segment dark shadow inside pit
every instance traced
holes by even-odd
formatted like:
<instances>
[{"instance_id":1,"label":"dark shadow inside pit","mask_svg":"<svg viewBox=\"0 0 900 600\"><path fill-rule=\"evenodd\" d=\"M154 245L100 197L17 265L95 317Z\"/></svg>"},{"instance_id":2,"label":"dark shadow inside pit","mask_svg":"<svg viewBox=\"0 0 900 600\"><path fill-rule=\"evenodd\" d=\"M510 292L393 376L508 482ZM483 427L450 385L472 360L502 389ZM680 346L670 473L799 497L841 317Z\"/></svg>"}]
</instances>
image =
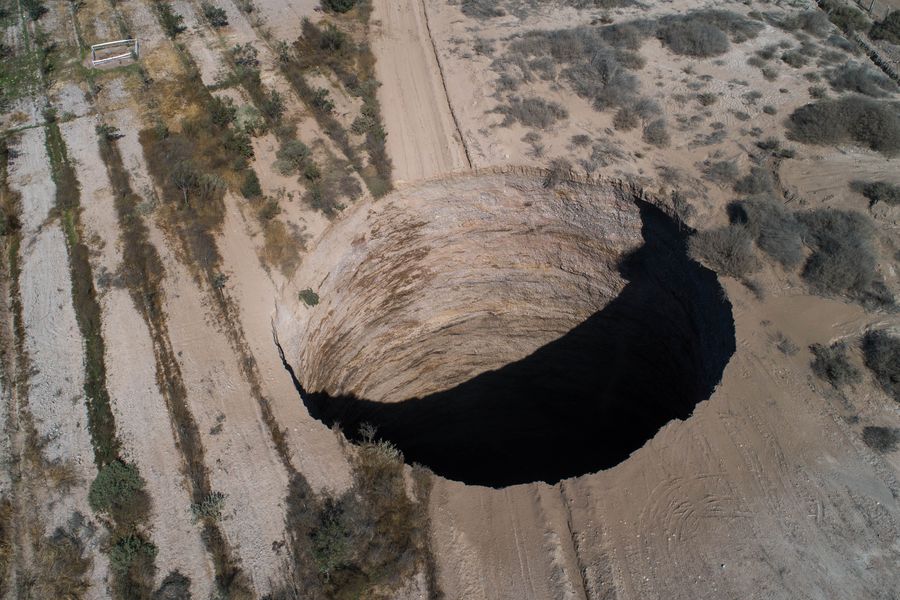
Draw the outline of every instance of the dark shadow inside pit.
<instances>
[{"instance_id":1,"label":"dark shadow inside pit","mask_svg":"<svg viewBox=\"0 0 900 600\"><path fill-rule=\"evenodd\" d=\"M384 403L305 391L295 376L295 382L311 415L330 426L337 422L352 440L363 423L374 424L379 438L389 440L403 452L407 463L421 463L447 479L495 487L535 481L550 482L615 466L644 444L669 420L688 418L697 403L709 397L736 347L731 306L713 273L687 257L685 236L672 219L651 205L639 201L644 245L621 261L620 271L628 282L618 297L565 335L519 361L479 375L451 389L420 398Z\"/></svg>"}]
</instances>

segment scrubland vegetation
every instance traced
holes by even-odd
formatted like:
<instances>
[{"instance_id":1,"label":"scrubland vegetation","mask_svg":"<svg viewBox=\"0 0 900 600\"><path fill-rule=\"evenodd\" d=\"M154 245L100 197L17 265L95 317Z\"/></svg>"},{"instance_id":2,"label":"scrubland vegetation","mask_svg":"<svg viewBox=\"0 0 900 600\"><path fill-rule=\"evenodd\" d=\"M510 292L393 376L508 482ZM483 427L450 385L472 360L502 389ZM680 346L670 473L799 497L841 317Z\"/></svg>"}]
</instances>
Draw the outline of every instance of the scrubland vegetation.
<instances>
[{"instance_id":1,"label":"scrubland vegetation","mask_svg":"<svg viewBox=\"0 0 900 600\"><path fill-rule=\"evenodd\" d=\"M847 355L847 347L845 343L836 343L829 346L814 344L810 348L814 358L811 364L812 371L818 377L836 388L840 388L860 382L862 378L862 373L850 361Z\"/></svg>"},{"instance_id":2,"label":"scrubland vegetation","mask_svg":"<svg viewBox=\"0 0 900 600\"><path fill-rule=\"evenodd\" d=\"M853 142L887 155L893 155L900 151L900 113L895 103L875 100L860 96L851 96L833 100L823 100L803 106L792 113L788 121L789 132L793 139L807 144L833 144Z\"/></svg>"},{"instance_id":3,"label":"scrubland vegetation","mask_svg":"<svg viewBox=\"0 0 900 600\"><path fill-rule=\"evenodd\" d=\"M884 331L871 331L864 336L862 346L865 364L872 373L879 386L896 401L900 403L900 337L893 336Z\"/></svg>"}]
</instances>

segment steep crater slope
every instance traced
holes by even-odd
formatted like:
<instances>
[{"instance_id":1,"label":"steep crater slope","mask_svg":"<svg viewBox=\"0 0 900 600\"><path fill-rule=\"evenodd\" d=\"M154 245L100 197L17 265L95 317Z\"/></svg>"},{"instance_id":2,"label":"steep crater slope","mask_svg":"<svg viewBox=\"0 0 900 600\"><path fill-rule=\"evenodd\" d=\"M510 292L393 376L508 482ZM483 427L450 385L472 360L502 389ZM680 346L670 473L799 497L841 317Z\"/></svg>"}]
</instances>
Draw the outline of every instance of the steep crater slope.
<instances>
[{"instance_id":1,"label":"steep crater slope","mask_svg":"<svg viewBox=\"0 0 900 600\"><path fill-rule=\"evenodd\" d=\"M681 226L632 187L617 182L563 183L548 189L535 173L517 172L475 175L425 183L357 207L322 238L299 271L299 283L316 288L321 302L299 312L295 338L288 352L304 402L313 416L328 424L339 423L352 439L366 422L403 451L407 461L423 463L442 476L468 483L497 486L541 480L553 481L613 466L645 443L668 421L689 416L696 403L710 396L735 348L732 309L713 273L687 258Z\"/></svg>"}]
</instances>

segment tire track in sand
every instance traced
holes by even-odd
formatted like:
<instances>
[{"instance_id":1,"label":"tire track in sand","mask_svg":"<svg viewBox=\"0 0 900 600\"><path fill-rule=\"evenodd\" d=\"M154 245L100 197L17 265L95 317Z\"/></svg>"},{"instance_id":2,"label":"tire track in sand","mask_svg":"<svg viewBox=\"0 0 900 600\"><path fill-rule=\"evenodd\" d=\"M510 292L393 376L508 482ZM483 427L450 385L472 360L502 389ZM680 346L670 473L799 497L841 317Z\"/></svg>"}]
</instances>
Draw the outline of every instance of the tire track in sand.
<instances>
[{"instance_id":1,"label":"tire track in sand","mask_svg":"<svg viewBox=\"0 0 900 600\"><path fill-rule=\"evenodd\" d=\"M376 56L376 73L382 85L379 89L379 98L388 135L386 144L394 165L396 182L412 181L471 167L471 161L450 104L436 48L430 34L426 9L421 0L406 0L402 2L386 0L374 0L373 5L373 50Z\"/></svg>"}]
</instances>

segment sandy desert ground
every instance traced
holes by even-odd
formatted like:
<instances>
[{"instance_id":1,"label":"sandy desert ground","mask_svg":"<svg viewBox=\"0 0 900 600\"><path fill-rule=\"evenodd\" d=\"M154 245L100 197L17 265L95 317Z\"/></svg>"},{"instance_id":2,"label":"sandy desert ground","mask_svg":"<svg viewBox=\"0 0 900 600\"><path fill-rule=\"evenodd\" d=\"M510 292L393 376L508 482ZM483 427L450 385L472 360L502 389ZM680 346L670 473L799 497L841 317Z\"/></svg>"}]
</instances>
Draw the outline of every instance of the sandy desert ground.
<instances>
[{"instance_id":1,"label":"sandy desert ground","mask_svg":"<svg viewBox=\"0 0 900 600\"><path fill-rule=\"evenodd\" d=\"M0 291L0 426L0 598L293 599L299 598L496 599L900 598L900 273L900 92L894 79L900 48L868 29L890 6L865 16L841 1L407 0L0 0ZM90 44L133 36L140 40L139 55L91 68Z\"/></svg>"}]
</instances>

